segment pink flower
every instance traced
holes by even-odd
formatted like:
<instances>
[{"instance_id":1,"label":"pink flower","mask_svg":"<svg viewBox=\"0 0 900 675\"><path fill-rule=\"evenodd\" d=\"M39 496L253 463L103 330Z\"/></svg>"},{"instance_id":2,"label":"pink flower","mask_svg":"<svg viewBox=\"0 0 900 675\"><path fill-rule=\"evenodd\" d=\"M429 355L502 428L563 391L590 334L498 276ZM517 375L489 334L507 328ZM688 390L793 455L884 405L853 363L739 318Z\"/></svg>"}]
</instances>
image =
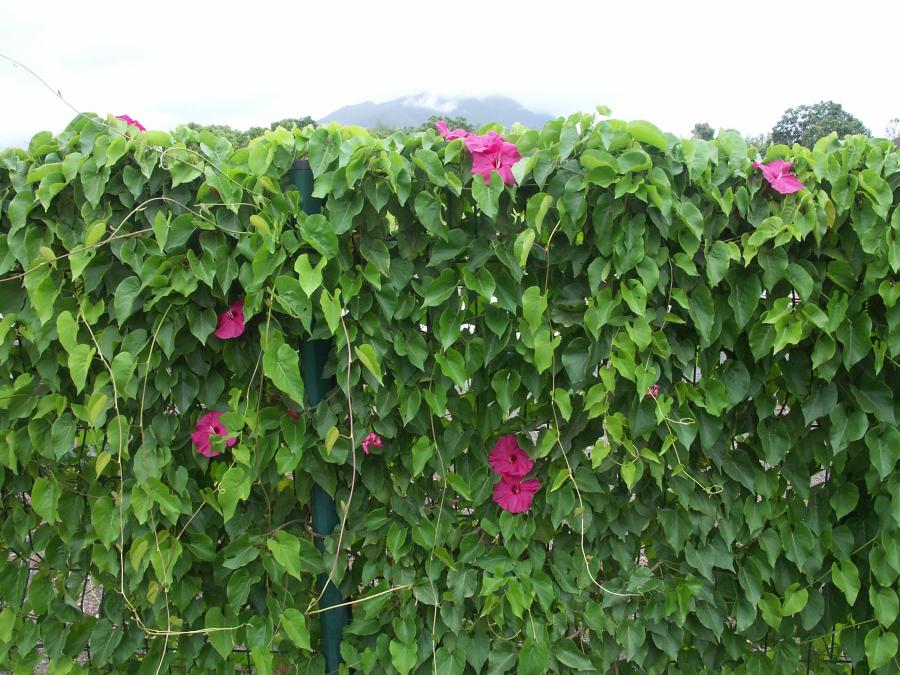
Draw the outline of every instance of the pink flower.
<instances>
[{"instance_id":1,"label":"pink flower","mask_svg":"<svg viewBox=\"0 0 900 675\"><path fill-rule=\"evenodd\" d=\"M292 408L288 407L287 409L287 413L293 420L297 420L300 418L300 414Z\"/></svg>"},{"instance_id":2,"label":"pink flower","mask_svg":"<svg viewBox=\"0 0 900 675\"><path fill-rule=\"evenodd\" d=\"M191 433L191 439L198 453L205 457L210 458L218 456L220 453L212 449L211 444L211 435L224 436L228 435L228 429L220 422L221 412L212 411L201 416L196 425L194 432ZM228 437L225 442L226 447L231 447L237 443L237 437Z\"/></svg>"},{"instance_id":3,"label":"pink flower","mask_svg":"<svg viewBox=\"0 0 900 675\"><path fill-rule=\"evenodd\" d=\"M369 447L372 446L380 448L383 447L383 442L381 438L376 433L370 432L365 438L362 442L361 446L365 454L368 455L369 453Z\"/></svg>"},{"instance_id":4,"label":"pink flower","mask_svg":"<svg viewBox=\"0 0 900 675\"><path fill-rule=\"evenodd\" d=\"M533 467L533 462L517 443L515 436L507 435L500 438L493 448L489 457L489 463L493 472L502 476L508 476L514 478L520 478L526 475Z\"/></svg>"},{"instance_id":5,"label":"pink flower","mask_svg":"<svg viewBox=\"0 0 900 675\"><path fill-rule=\"evenodd\" d=\"M126 122L130 126L134 126L140 131L146 131L146 128L138 121L134 119L127 115L118 115L115 119L120 119Z\"/></svg>"},{"instance_id":6,"label":"pink flower","mask_svg":"<svg viewBox=\"0 0 900 675\"><path fill-rule=\"evenodd\" d=\"M522 481L519 478L503 475L499 481L495 484L493 492L493 500L503 509L512 513L520 513L526 511L531 507L534 495L542 487L538 479L530 479Z\"/></svg>"},{"instance_id":7,"label":"pink flower","mask_svg":"<svg viewBox=\"0 0 900 675\"><path fill-rule=\"evenodd\" d=\"M645 397L650 397L655 399L659 394L661 390L659 384L655 384L646 392Z\"/></svg>"},{"instance_id":8,"label":"pink flower","mask_svg":"<svg viewBox=\"0 0 900 675\"><path fill-rule=\"evenodd\" d=\"M449 130L448 126L444 120L437 121L435 126L446 140L451 141L460 138L467 138L471 133L463 129Z\"/></svg>"},{"instance_id":9,"label":"pink flower","mask_svg":"<svg viewBox=\"0 0 900 675\"><path fill-rule=\"evenodd\" d=\"M217 327L214 333L219 339L232 339L238 337L243 334L245 327L245 321L243 311L243 300L238 300L231 305L228 310L220 314Z\"/></svg>"},{"instance_id":10,"label":"pink flower","mask_svg":"<svg viewBox=\"0 0 900 675\"><path fill-rule=\"evenodd\" d=\"M492 131L480 136L472 134L466 137L464 143L468 151L473 154L478 153L494 153L499 151L505 141L501 135Z\"/></svg>"},{"instance_id":11,"label":"pink flower","mask_svg":"<svg viewBox=\"0 0 900 675\"><path fill-rule=\"evenodd\" d=\"M790 194L803 189L804 185L791 173L792 163L782 160L775 160L767 164L762 164L758 162L753 162L753 167L761 170L765 179L769 182L773 189L782 194Z\"/></svg>"},{"instance_id":12,"label":"pink flower","mask_svg":"<svg viewBox=\"0 0 900 675\"><path fill-rule=\"evenodd\" d=\"M483 136L470 135L464 141L472 157L472 174L481 174L485 182L489 184L491 171L497 171L505 184L510 185L514 184L514 178L512 172L512 166L522 158L514 144L506 141L497 132L490 132Z\"/></svg>"}]
</instances>

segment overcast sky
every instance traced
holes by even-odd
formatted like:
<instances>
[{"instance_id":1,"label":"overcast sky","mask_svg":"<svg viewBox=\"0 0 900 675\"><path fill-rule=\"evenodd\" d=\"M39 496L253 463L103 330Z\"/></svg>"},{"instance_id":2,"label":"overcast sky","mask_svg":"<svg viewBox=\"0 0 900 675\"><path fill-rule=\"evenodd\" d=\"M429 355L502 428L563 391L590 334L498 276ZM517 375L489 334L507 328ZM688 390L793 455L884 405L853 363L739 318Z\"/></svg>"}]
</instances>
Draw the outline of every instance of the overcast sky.
<instances>
[{"instance_id":1,"label":"overcast sky","mask_svg":"<svg viewBox=\"0 0 900 675\"><path fill-rule=\"evenodd\" d=\"M287 117L321 117L341 106L367 100L382 101L426 91L444 95L509 95L533 110L559 115L607 104L618 118L650 120L665 130L686 135L698 120L752 134L769 130L787 107L830 99L838 102L880 136L889 120L900 115L897 32L900 27L900 3L895 0L817 1L796 0L714 1L564 1L352 2L347 0L225 3L194 0L138 2L52 2L0 0L0 53L30 66L79 110L131 115L149 128L168 129L185 122L221 123L243 128ZM60 131L74 113L26 72L0 58L0 147L23 143L39 130Z\"/></svg>"}]
</instances>

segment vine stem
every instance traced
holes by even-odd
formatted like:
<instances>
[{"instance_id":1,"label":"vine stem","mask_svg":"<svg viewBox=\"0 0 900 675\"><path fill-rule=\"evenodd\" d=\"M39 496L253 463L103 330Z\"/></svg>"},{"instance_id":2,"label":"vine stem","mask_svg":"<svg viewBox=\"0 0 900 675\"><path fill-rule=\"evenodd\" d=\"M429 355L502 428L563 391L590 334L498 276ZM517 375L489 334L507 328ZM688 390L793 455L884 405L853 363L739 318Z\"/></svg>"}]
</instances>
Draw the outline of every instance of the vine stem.
<instances>
[{"instance_id":1,"label":"vine stem","mask_svg":"<svg viewBox=\"0 0 900 675\"><path fill-rule=\"evenodd\" d=\"M372 595L318 609L308 610L304 613L307 615L314 615L342 607L352 606L395 592L411 588L415 585L413 584L407 584L390 588Z\"/></svg>"},{"instance_id":2,"label":"vine stem","mask_svg":"<svg viewBox=\"0 0 900 675\"><path fill-rule=\"evenodd\" d=\"M644 597L639 593L620 593L607 588L597 580L591 570L584 543L585 535L585 521L584 517L585 509L583 498L567 453L561 441L559 431L560 427L556 402L551 394L550 399L551 409L557 434L556 442L560 450L566 464L568 472L568 478L572 483L579 503L580 533L580 548L587 573L592 582L605 593L618 597ZM548 295L551 262L550 251L552 240L561 225L559 221L551 232L544 248L546 256L546 265L544 295ZM555 354L551 356L551 392L555 390L555 369L556 361ZM551 332L551 345L553 327L548 301L545 313Z\"/></svg>"}]
</instances>

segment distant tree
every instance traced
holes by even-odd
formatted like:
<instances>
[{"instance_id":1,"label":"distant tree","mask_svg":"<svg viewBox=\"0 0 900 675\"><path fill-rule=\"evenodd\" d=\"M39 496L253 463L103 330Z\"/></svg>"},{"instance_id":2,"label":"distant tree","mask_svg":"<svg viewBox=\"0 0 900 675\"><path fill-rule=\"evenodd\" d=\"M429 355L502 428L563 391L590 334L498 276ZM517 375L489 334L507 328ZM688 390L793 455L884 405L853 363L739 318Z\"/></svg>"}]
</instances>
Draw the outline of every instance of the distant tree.
<instances>
[{"instance_id":1,"label":"distant tree","mask_svg":"<svg viewBox=\"0 0 900 675\"><path fill-rule=\"evenodd\" d=\"M274 130L280 126L289 130L295 127L316 126L316 122L309 115L302 118L286 118L270 123L270 130Z\"/></svg>"},{"instance_id":2,"label":"distant tree","mask_svg":"<svg viewBox=\"0 0 900 675\"><path fill-rule=\"evenodd\" d=\"M892 139L897 146L900 147L900 118L893 118L888 124L885 130L887 138Z\"/></svg>"},{"instance_id":3,"label":"distant tree","mask_svg":"<svg viewBox=\"0 0 900 675\"><path fill-rule=\"evenodd\" d=\"M254 126L246 130L238 130L226 125L204 125L196 123L190 123L185 126L198 131L205 130L217 136L226 138L232 145L234 149L242 148L248 145L250 141L262 135L267 131L274 130L280 126L289 130L293 128L317 124L311 117L307 116L303 118L287 118L273 122L267 127Z\"/></svg>"},{"instance_id":4,"label":"distant tree","mask_svg":"<svg viewBox=\"0 0 900 675\"><path fill-rule=\"evenodd\" d=\"M442 120L447 123L448 127L452 130L461 128L471 132L475 130L475 125L464 117L438 116L431 116L422 124L417 127L410 129L410 131L425 131L429 129L434 130L436 122Z\"/></svg>"},{"instance_id":5,"label":"distant tree","mask_svg":"<svg viewBox=\"0 0 900 675\"><path fill-rule=\"evenodd\" d=\"M825 101L810 105L803 105L787 109L772 131L772 143L790 145L796 143L811 148L818 139L835 131L839 137L849 134L871 135L869 131L860 120L844 110L841 105L831 101Z\"/></svg>"},{"instance_id":6,"label":"distant tree","mask_svg":"<svg viewBox=\"0 0 900 675\"><path fill-rule=\"evenodd\" d=\"M747 136L744 139L749 146L758 150L765 150L772 142L772 135L767 132L755 135Z\"/></svg>"},{"instance_id":7,"label":"distant tree","mask_svg":"<svg viewBox=\"0 0 900 675\"><path fill-rule=\"evenodd\" d=\"M691 133L692 138L706 140L712 140L715 136L715 131L707 122L699 122L695 124Z\"/></svg>"}]
</instances>

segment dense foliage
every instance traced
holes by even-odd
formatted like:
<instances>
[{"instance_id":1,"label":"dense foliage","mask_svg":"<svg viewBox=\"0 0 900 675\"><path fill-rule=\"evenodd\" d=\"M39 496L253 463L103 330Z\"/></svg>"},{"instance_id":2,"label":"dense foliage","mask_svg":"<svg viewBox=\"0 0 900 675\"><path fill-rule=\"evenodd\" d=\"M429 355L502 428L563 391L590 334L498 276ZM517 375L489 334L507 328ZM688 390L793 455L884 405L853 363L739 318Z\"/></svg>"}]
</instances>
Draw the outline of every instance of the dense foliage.
<instances>
[{"instance_id":1,"label":"dense foliage","mask_svg":"<svg viewBox=\"0 0 900 675\"><path fill-rule=\"evenodd\" d=\"M811 149L820 138L835 133L840 137L850 134L869 135L869 131L861 121L843 109L841 105L832 101L824 101L811 105L802 105L786 110L772 130L772 142L787 145L799 144Z\"/></svg>"},{"instance_id":2,"label":"dense foliage","mask_svg":"<svg viewBox=\"0 0 900 675\"><path fill-rule=\"evenodd\" d=\"M218 137L228 140L235 150L245 147L253 140L261 136L268 131L273 131L280 127L290 130L296 127L304 127L317 124L311 117L306 116L302 118L287 118L271 123L268 128L255 126L245 130L239 130L227 125L205 125L197 123L188 123L187 127L197 132L206 131Z\"/></svg>"},{"instance_id":3,"label":"dense foliage","mask_svg":"<svg viewBox=\"0 0 900 675\"><path fill-rule=\"evenodd\" d=\"M507 135L524 157L515 167L516 186L472 175L463 139L448 142L433 132L375 138L359 128L275 129L240 150L204 131L142 132L113 119L78 118L61 135L38 134L27 149L0 152L0 488L1 492L0 667L27 674L47 655L55 672L229 672L248 661L259 671L321 672L315 574L329 571L354 610L341 653L356 672L443 673L772 673L829 672L821 660L831 643L862 671L897 672L900 494L898 412L900 297L900 155L889 141L827 137L810 148L773 146L764 160L789 159L806 190L780 196L751 165L751 151L735 132L721 132L715 141L677 140L648 124L574 115L535 131L515 128ZM490 448L508 433L529 453L542 486L525 514L502 512L491 498ZM302 345L320 339L332 342L325 372L335 384L319 406L303 405ZM314 480L335 497L343 522L318 552L310 531L310 494ZM296 158L309 158L324 212L305 216L289 172ZM237 443L213 434L205 458L196 452L190 435L211 410ZM97 616L79 609L87 582L104 589ZM246 325L212 335L226 309ZM382 446L359 444L373 432Z\"/></svg>"}]
</instances>

